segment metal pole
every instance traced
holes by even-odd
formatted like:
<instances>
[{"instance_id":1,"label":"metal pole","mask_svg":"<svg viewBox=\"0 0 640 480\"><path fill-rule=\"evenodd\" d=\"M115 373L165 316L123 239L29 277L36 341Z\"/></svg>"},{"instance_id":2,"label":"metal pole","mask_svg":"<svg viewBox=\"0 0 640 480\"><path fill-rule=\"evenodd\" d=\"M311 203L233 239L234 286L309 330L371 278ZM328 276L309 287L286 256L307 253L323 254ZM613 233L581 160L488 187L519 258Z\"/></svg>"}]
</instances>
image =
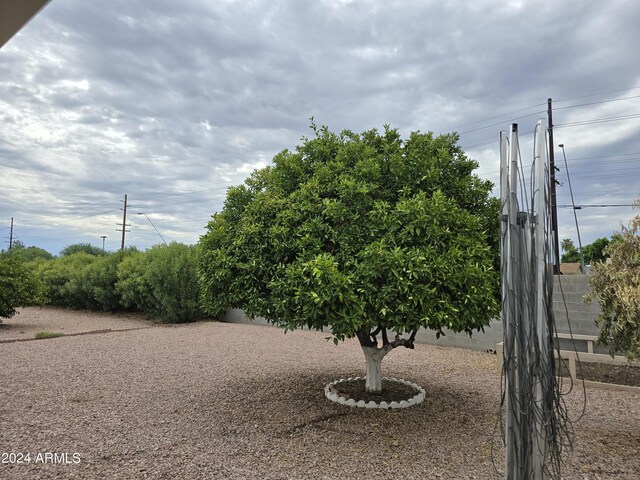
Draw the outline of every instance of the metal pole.
<instances>
[{"instance_id":1,"label":"metal pole","mask_svg":"<svg viewBox=\"0 0 640 480\"><path fill-rule=\"evenodd\" d=\"M517 190L517 169L518 149L517 124L512 124L510 133L509 146L503 140L501 148L501 195L503 218L503 237L502 241L503 251L503 307L502 311L504 334L504 343L503 347L506 382L505 388L506 410L506 475L508 479L516 479L523 478L521 474L519 460L521 456L519 409L517 403L518 386L515 365L515 360L518 354L516 343L516 331L518 327L518 308L515 290L518 284L517 265L515 253L519 250L517 216L518 209Z\"/></svg>"},{"instance_id":2,"label":"metal pole","mask_svg":"<svg viewBox=\"0 0 640 480\"><path fill-rule=\"evenodd\" d=\"M583 274L586 273L585 270L584 256L582 247L579 227L577 217L575 204L572 189L566 156L564 144L557 145L562 149L569 187L571 197L572 207L577 233L578 238L579 248L581 259L581 269Z\"/></svg>"},{"instance_id":3,"label":"metal pole","mask_svg":"<svg viewBox=\"0 0 640 480\"><path fill-rule=\"evenodd\" d=\"M11 217L10 233L9 242L9 250L13 249L12 248L13 242L13 231L14 217Z\"/></svg>"},{"instance_id":4,"label":"metal pole","mask_svg":"<svg viewBox=\"0 0 640 480\"><path fill-rule=\"evenodd\" d=\"M543 390L542 363L549 360L549 353L546 341L548 335L545 302L546 291L545 286L546 265L545 246L546 208L545 195L547 164L545 137L542 119L537 124L535 135L534 159L535 163L535 181L534 204L535 226L534 230L535 246L534 267L536 276L535 281L536 286L534 308L535 325L539 350L532 350L534 364L538 366L533 372L536 411L543 412L547 410ZM544 467L548 451L548 447L543 420L539 415L533 415L534 426L532 434L534 451L532 460L534 479L539 480L545 478Z\"/></svg>"}]
</instances>

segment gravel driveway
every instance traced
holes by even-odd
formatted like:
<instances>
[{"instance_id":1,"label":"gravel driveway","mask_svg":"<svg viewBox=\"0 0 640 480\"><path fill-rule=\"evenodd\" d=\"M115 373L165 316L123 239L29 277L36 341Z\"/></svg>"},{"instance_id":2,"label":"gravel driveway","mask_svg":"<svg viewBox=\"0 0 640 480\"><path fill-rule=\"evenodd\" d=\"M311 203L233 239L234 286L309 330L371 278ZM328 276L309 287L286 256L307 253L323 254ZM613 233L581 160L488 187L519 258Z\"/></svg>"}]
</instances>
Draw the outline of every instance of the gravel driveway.
<instances>
[{"instance_id":1,"label":"gravel driveway","mask_svg":"<svg viewBox=\"0 0 640 480\"><path fill-rule=\"evenodd\" d=\"M362 374L365 360L355 340L335 347L319 332L299 331L286 333L274 327L206 322L177 326L156 326L138 316L117 317L64 310L27 308L0 329L0 452L7 463L0 464L0 478L203 479L231 478L264 479L307 478L332 479L408 478L482 479L503 478L494 469L491 456L493 442L497 468L502 469L503 456L500 441L492 441L499 402L500 377L496 372L494 354L418 344L415 350L398 349L384 358L383 375L405 378L425 387L428 396L422 405L397 411L351 409L328 401L323 395L323 386L334 379ZM563 479L640 479L640 394L587 388L587 413L575 426L575 450L566 458ZM33 329L76 333L116 329L120 326L129 330L8 343L4 340L30 337ZM566 397L572 417L579 415L583 399L577 390ZM23 464L10 452L23 454Z\"/></svg>"}]
</instances>

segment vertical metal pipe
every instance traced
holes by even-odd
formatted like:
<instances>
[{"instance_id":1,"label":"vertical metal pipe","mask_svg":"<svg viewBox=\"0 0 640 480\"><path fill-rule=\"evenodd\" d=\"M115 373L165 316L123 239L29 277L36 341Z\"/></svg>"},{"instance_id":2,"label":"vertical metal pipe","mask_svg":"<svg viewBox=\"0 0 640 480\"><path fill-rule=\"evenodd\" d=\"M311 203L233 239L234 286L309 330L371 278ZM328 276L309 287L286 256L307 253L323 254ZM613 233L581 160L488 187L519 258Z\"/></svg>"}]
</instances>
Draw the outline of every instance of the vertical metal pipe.
<instances>
[{"instance_id":1,"label":"vertical metal pipe","mask_svg":"<svg viewBox=\"0 0 640 480\"><path fill-rule=\"evenodd\" d=\"M546 204L545 193L547 169L546 138L543 121L539 119L534 136L535 188L533 195L533 210L535 222L534 232L535 254L532 259L535 272L535 294L534 309L532 317L534 321L536 337L538 348L533 350L535 368L533 380L536 412L548 412L548 407L545 403L543 371L542 364L550 360L546 340L548 336L547 327L547 314L545 297L546 293L545 282L547 266L545 252ZM532 432L534 448L532 462L534 479L539 480L544 478L544 465L548 449L543 418L539 415L534 415L533 419L534 427Z\"/></svg>"}]
</instances>

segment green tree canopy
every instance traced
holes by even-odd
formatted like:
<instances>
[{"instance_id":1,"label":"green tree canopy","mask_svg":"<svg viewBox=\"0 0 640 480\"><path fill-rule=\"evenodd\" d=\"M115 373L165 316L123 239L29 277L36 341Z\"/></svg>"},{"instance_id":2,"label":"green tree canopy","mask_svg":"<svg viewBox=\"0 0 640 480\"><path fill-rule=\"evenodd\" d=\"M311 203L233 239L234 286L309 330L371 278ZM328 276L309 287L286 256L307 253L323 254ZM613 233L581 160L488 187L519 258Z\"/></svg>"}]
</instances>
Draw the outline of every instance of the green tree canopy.
<instances>
[{"instance_id":1,"label":"green tree canopy","mask_svg":"<svg viewBox=\"0 0 640 480\"><path fill-rule=\"evenodd\" d=\"M83 252L95 256L102 256L106 254L106 252L102 250L102 248L94 246L88 243L78 243L76 244L72 244L67 246L61 250L60 255L62 257L71 255L76 253Z\"/></svg>"},{"instance_id":2,"label":"green tree canopy","mask_svg":"<svg viewBox=\"0 0 640 480\"><path fill-rule=\"evenodd\" d=\"M55 258L52 254L45 250L41 248L33 246L27 247L21 246L16 247L14 244L13 248L5 252L4 251L4 255L23 261L29 262L34 260L39 259L49 260Z\"/></svg>"},{"instance_id":3,"label":"green tree canopy","mask_svg":"<svg viewBox=\"0 0 640 480\"><path fill-rule=\"evenodd\" d=\"M595 240L590 244L584 247L584 251L585 259L589 264L593 264L605 260L608 256L605 251L606 247L609 245L610 241L607 237L603 237Z\"/></svg>"},{"instance_id":4,"label":"green tree canopy","mask_svg":"<svg viewBox=\"0 0 640 480\"><path fill-rule=\"evenodd\" d=\"M22 261L5 255L0 255L0 317L9 318L16 314L16 308L32 304L41 302L42 298L42 290L39 282L24 265Z\"/></svg>"},{"instance_id":5,"label":"green tree canopy","mask_svg":"<svg viewBox=\"0 0 640 480\"><path fill-rule=\"evenodd\" d=\"M610 263L601 262L597 263L592 267L590 279L592 290L586 297L589 302L597 298L601 307L601 313L596 320L596 324L600 327L599 342L608 346L612 355L616 352L625 352L628 358L632 360L640 358L640 215L637 215L604 250L605 254L610 256ZM640 209L640 199L634 205Z\"/></svg>"},{"instance_id":6,"label":"green tree canopy","mask_svg":"<svg viewBox=\"0 0 640 480\"><path fill-rule=\"evenodd\" d=\"M338 134L313 126L315 138L304 138L295 151L284 150L274 157L273 165L254 172L243 185L229 189L223 211L214 215L201 242L201 280L204 306L209 314L219 315L230 308L242 308L250 316L260 316L288 330L304 326L314 329L330 328L335 342L357 336L368 360L379 357L376 374L367 368L367 389L380 390L372 376L379 376L379 359L396 346L411 347L419 327L434 329L439 336L445 329L469 333L488 324L499 311L498 238L499 202L488 195L493 185L472 174L478 163L468 158L457 144L458 136L414 132L403 142L397 130L386 127L383 133L372 130L357 134L347 131Z\"/></svg>"},{"instance_id":7,"label":"green tree canopy","mask_svg":"<svg viewBox=\"0 0 640 480\"><path fill-rule=\"evenodd\" d=\"M560 245L562 250L566 252L571 251L569 250L575 249L575 247L571 239L567 238L566 238L562 240Z\"/></svg>"},{"instance_id":8,"label":"green tree canopy","mask_svg":"<svg viewBox=\"0 0 640 480\"><path fill-rule=\"evenodd\" d=\"M610 243L615 241L619 238L617 234L613 234L610 241L607 237L598 238L591 243L582 247L582 251L584 256L584 260L586 264L592 264L606 260L609 256L606 252L606 248ZM564 253L561 258L562 263L577 263L581 261L580 251L574 245L570 239L563 239L561 243L561 247Z\"/></svg>"}]
</instances>

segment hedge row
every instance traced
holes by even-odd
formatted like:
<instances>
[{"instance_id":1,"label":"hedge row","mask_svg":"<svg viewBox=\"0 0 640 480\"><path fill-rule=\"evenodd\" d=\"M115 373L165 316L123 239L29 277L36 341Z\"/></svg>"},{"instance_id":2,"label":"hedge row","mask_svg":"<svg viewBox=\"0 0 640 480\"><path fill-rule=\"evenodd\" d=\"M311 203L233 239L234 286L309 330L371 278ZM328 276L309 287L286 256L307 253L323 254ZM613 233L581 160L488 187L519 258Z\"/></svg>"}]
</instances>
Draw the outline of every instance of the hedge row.
<instances>
[{"instance_id":1,"label":"hedge row","mask_svg":"<svg viewBox=\"0 0 640 480\"><path fill-rule=\"evenodd\" d=\"M199 292L197 272L197 247L176 243L166 245L158 245L145 252L129 249L100 256L79 252L48 260L38 259L25 264L27 268L39 282L45 299L44 303L68 308L100 310L112 312L121 311L142 311L158 322L177 323L199 320L203 315L199 303Z\"/></svg>"}]
</instances>

